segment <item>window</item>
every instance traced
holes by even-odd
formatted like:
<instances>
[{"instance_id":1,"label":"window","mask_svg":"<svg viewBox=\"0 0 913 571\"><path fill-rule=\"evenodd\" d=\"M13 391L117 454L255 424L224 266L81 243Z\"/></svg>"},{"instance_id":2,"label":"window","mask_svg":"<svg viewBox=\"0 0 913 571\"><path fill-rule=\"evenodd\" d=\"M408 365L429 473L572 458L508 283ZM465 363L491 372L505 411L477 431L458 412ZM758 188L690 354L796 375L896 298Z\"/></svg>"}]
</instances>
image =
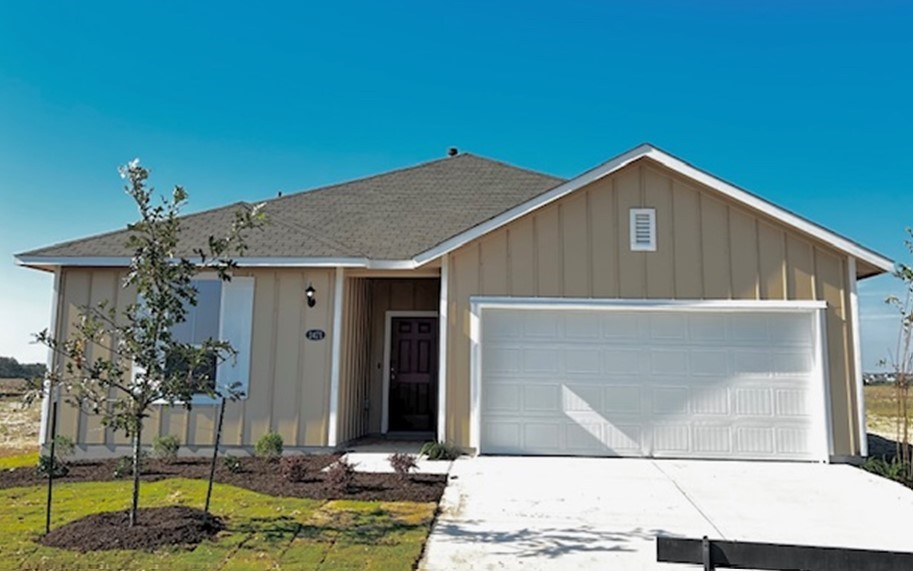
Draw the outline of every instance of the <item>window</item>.
<instances>
[{"instance_id":1,"label":"window","mask_svg":"<svg viewBox=\"0 0 913 571\"><path fill-rule=\"evenodd\" d=\"M632 251L656 251L656 238L655 209L651 208L632 208L630 211L630 247Z\"/></svg>"},{"instance_id":2,"label":"window","mask_svg":"<svg viewBox=\"0 0 913 571\"><path fill-rule=\"evenodd\" d=\"M171 332L174 339L180 342L199 346L209 339L220 339L220 319L222 291L222 281L217 279L198 279L193 284L197 290L197 305L187 307L186 320L173 326ZM217 355L214 353L209 356L208 362L197 366L194 372L197 376L207 375L206 386L201 385L196 392L205 393L216 389L216 380L218 372ZM169 373L186 372L190 366L185 357L179 354L173 354L168 356L166 365Z\"/></svg>"},{"instance_id":3,"label":"window","mask_svg":"<svg viewBox=\"0 0 913 571\"><path fill-rule=\"evenodd\" d=\"M194 279L193 284L197 289L197 306L189 306L185 321L173 326L172 334L176 340L186 343L199 345L209 338L228 341L237 352L236 356L218 364L216 355L212 355L208 362L198 366L197 372L208 371L210 380L209 387L199 387L200 393L215 389L233 387L243 398L248 395L250 370L254 281L253 277L235 277L230 281L224 282L214 276ZM186 370L189 364L181 355L169 356L166 365L171 370ZM194 404L214 403L203 393L193 399Z\"/></svg>"}]
</instances>

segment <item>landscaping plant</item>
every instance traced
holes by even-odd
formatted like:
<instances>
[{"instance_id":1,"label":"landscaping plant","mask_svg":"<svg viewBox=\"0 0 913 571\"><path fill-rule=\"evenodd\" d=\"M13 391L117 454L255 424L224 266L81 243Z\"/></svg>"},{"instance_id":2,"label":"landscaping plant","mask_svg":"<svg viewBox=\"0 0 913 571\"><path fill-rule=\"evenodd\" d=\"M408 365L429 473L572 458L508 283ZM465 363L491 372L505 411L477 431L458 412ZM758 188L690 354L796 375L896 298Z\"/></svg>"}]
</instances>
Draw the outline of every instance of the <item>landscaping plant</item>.
<instances>
[{"instance_id":1,"label":"landscaping plant","mask_svg":"<svg viewBox=\"0 0 913 571\"><path fill-rule=\"evenodd\" d=\"M239 473L243 471L243 467L239 458L229 454L228 454L223 457L223 465L229 472L234 473Z\"/></svg>"},{"instance_id":2,"label":"landscaping plant","mask_svg":"<svg viewBox=\"0 0 913 571\"><path fill-rule=\"evenodd\" d=\"M42 454L39 457L37 466L37 470L39 474L53 478L65 477L69 472L69 467L56 456Z\"/></svg>"},{"instance_id":3,"label":"landscaping plant","mask_svg":"<svg viewBox=\"0 0 913 571\"><path fill-rule=\"evenodd\" d=\"M421 448L419 454L424 456L430 460L454 460L459 457L461 453L458 448L445 443L430 441L432 442L426 442Z\"/></svg>"},{"instance_id":4,"label":"landscaping plant","mask_svg":"<svg viewBox=\"0 0 913 571\"><path fill-rule=\"evenodd\" d=\"M255 453L257 456L272 460L279 458L283 452L283 440L281 435L275 432L267 432L255 443Z\"/></svg>"},{"instance_id":5,"label":"landscaping plant","mask_svg":"<svg viewBox=\"0 0 913 571\"><path fill-rule=\"evenodd\" d=\"M388 461L395 472L402 480L408 479L410 471L415 470L418 468L415 456L405 453L397 452L388 457Z\"/></svg>"},{"instance_id":6,"label":"landscaping plant","mask_svg":"<svg viewBox=\"0 0 913 571\"><path fill-rule=\"evenodd\" d=\"M212 339L196 344L180 342L171 333L173 326L186 320L189 307L196 305L197 293L192 280L201 269L215 272L221 280L229 281L236 264L230 257L245 252L245 232L262 224L264 217L259 207L239 208L230 230L222 237L210 236L205 246L191 249L185 243L179 248L180 212L187 202L189 194L177 185L170 196L159 201L146 183L150 172L135 159L119 170L126 183L125 189L138 208L139 220L127 226L130 234L126 244L132 253L123 286L136 292L137 300L119 312L108 299L97 305L80 308L72 333L66 338L44 329L35 339L53 351L55 366L46 373L43 385L34 387L29 398L56 396L57 388L64 389L66 401L85 412L100 415L104 426L123 431L133 442L133 482L129 524L135 526L138 508L140 461L144 420L156 402L179 403L189 410L192 397L202 393L214 397L220 391L230 398L237 397L236 386L216 388L214 379L209 378L213 357L217 364L235 356L235 350L228 342ZM181 251L193 251L193 260L181 255ZM186 366L174 367L176 361Z\"/></svg>"},{"instance_id":7,"label":"landscaping plant","mask_svg":"<svg viewBox=\"0 0 913 571\"><path fill-rule=\"evenodd\" d=\"M910 448L910 383L913 372L913 266L898 263L894 274L903 284L905 292L903 296L889 296L885 301L899 312L900 326L896 347L883 363L891 367L895 376L894 388L896 397L897 413L895 417L896 441L896 458L902 468L903 476L908 480L913 479L913 460ZM906 228L910 237L905 242L907 249L913 255L913 229Z\"/></svg>"},{"instance_id":8,"label":"landscaping plant","mask_svg":"<svg viewBox=\"0 0 913 571\"><path fill-rule=\"evenodd\" d=\"M159 459L170 461L176 460L180 446L180 439L173 435L159 436L154 438L152 444L152 456Z\"/></svg>"},{"instance_id":9,"label":"landscaping plant","mask_svg":"<svg viewBox=\"0 0 913 571\"><path fill-rule=\"evenodd\" d=\"M41 454L38 459L37 469L38 473L52 478L65 477L69 472L69 467L64 458L72 456L75 452L75 444L72 439L64 435L57 435L54 439L54 449L53 454Z\"/></svg>"},{"instance_id":10,"label":"landscaping plant","mask_svg":"<svg viewBox=\"0 0 913 571\"><path fill-rule=\"evenodd\" d=\"M304 456L289 456L281 459L280 464L280 471L284 479L290 482L300 482L305 481L307 474L310 460Z\"/></svg>"},{"instance_id":11,"label":"landscaping plant","mask_svg":"<svg viewBox=\"0 0 913 571\"><path fill-rule=\"evenodd\" d=\"M356 464L350 463L345 458L341 458L326 470L325 482L328 487L335 492L341 494L348 492L354 479Z\"/></svg>"}]
</instances>

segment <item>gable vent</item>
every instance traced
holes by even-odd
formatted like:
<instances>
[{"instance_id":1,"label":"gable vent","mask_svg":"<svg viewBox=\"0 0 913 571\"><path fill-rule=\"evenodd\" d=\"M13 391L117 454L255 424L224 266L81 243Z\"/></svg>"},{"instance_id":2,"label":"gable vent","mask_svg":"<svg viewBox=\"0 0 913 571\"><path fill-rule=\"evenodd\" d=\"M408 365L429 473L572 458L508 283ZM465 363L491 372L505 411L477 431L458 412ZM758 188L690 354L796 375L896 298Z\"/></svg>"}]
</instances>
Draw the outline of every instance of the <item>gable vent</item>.
<instances>
[{"instance_id":1,"label":"gable vent","mask_svg":"<svg viewBox=\"0 0 913 571\"><path fill-rule=\"evenodd\" d=\"M651 208L635 208L630 210L630 247L632 251L656 251L656 238L655 209Z\"/></svg>"}]
</instances>

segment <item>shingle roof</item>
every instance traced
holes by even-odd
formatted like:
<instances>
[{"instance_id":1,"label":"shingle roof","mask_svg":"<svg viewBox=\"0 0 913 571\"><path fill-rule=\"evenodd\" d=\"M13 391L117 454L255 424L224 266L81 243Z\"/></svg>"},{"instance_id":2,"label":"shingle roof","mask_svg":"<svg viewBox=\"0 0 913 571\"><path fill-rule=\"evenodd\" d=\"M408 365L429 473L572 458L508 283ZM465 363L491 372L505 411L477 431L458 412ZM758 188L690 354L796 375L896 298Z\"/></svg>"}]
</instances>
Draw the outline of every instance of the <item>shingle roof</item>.
<instances>
[{"instance_id":1,"label":"shingle roof","mask_svg":"<svg viewBox=\"0 0 913 571\"><path fill-rule=\"evenodd\" d=\"M262 229L249 234L246 257L361 257L376 260L406 260L436 245L560 184L564 180L469 154L459 155L365 178L267 200L264 207L270 223ZM131 253L124 245L128 231L120 230L51 246L20 254L19 257L128 257ZM205 244L209 236L223 234L231 226L236 208L250 208L250 203L238 203L182 217L181 242L187 246L181 255L191 255L191 249Z\"/></svg>"}]
</instances>

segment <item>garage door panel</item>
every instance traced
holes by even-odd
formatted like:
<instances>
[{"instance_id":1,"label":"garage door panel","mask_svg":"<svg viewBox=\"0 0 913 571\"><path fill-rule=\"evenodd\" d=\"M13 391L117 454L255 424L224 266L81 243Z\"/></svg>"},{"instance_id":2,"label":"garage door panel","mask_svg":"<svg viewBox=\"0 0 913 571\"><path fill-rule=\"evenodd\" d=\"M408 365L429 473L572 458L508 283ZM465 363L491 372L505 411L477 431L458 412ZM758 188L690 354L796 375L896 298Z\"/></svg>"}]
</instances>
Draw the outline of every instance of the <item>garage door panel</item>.
<instances>
[{"instance_id":1,"label":"garage door panel","mask_svg":"<svg viewBox=\"0 0 913 571\"><path fill-rule=\"evenodd\" d=\"M689 412L693 415L698 416L728 416L731 410L730 403L731 397L729 389L724 386L696 387L692 385L690 388Z\"/></svg>"},{"instance_id":2,"label":"garage door panel","mask_svg":"<svg viewBox=\"0 0 913 571\"><path fill-rule=\"evenodd\" d=\"M686 415L690 412L689 401L690 392L688 386L682 386L678 387L654 387L652 390L652 412L654 416Z\"/></svg>"},{"instance_id":3,"label":"garage door panel","mask_svg":"<svg viewBox=\"0 0 913 571\"><path fill-rule=\"evenodd\" d=\"M642 405L642 394L644 387L633 385L622 385L621 383L604 387L604 404L601 410L606 413L626 413L640 416Z\"/></svg>"},{"instance_id":4,"label":"garage door panel","mask_svg":"<svg viewBox=\"0 0 913 571\"><path fill-rule=\"evenodd\" d=\"M817 459L819 431L813 428L822 421L816 399L820 399L811 313L770 313L642 311L510 310L500 309L483 312L481 322L481 447L483 452L519 454L567 454L712 458Z\"/></svg>"},{"instance_id":5,"label":"garage door panel","mask_svg":"<svg viewBox=\"0 0 913 571\"><path fill-rule=\"evenodd\" d=\"M523 387L523 410L526 412L549 412L560 413L562 409L561 394L561 386L557 384L528 384Z\"/></svg>"}]
</instances>

